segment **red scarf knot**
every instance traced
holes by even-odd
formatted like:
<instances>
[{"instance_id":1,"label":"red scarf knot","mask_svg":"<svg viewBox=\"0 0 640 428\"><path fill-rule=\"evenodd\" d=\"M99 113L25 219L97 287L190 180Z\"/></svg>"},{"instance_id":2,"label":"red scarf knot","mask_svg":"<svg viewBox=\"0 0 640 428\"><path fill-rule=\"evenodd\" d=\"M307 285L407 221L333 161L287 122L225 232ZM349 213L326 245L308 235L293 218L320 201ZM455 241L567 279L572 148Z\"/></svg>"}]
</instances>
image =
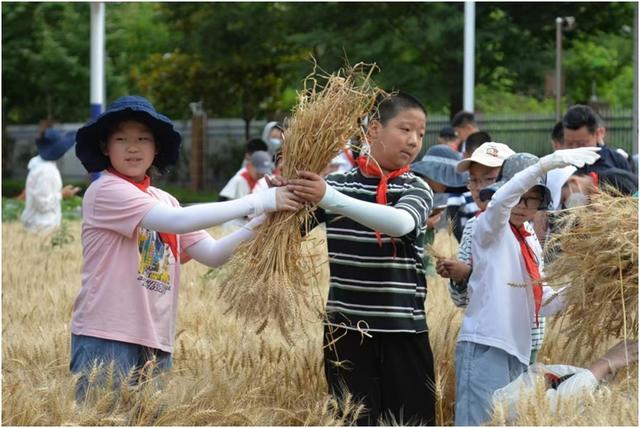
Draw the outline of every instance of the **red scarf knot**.
<instances>
[{"instance_id":1,"label":"red scarf knot","mask_svg":"<svg viewBox=\"0 0 640 428\"><path fill-rule=\"evenodd\" d=\"M393 179L402 175L410 171L410 167L408 165L402 168L392 171L385 175L378 164L375 161L369 162L369 157L365 156L360 156L357 160L359 169L364 175L376 177L381 177L377 187L376 198L376 203L386 205L387 203L387 198L388 182ZM381 235L379 231L375 231L377 242L381 248L382 245ZM395 256L395 243L392 237L391 241L394 248L394 258Z\"/></svg>"}]
</instances>

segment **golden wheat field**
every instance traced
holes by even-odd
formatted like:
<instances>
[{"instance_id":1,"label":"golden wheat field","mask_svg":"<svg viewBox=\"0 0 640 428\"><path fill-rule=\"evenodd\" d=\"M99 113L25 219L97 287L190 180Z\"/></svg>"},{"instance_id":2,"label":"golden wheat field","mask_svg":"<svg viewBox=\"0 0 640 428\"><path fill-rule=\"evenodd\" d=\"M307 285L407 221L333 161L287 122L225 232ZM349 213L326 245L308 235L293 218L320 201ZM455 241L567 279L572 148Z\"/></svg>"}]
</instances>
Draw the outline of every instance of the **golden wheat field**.
<instances>
[{"instance_id":1,"label":"golden wheat field","mask_svg":"<svg viewBox=\"0 0 640 428\"><path fill-rule=\"evenodd\" d=\"M275 328L269 327L258 336L242 322L222 313L227 309L219 299L216 278L220 272L192 262L182 266L178 334L172 371L163 379L163 387L159 391L150 384L114 393L99 390L90 405L79 406L74 403L74 380L68 371L71 309L80 284L81 263L80 222L69 222L65 234L73 240L52 247L52 236L40 237L24 232L19 223L3 223L2 235L2 424L8 425L347 425L358 408L356 404L351 405L352 413L341 418L336 411L336 405L327 394L322 365L322 327L316 311L310 311L298 321L299 328L291 332L292 344L287 343ZM609 386L573 405L565 405L561 415L550 416L541 409L545 406L523 403L517 424L527 425L638 425L637 372L635 368L630 372L621 371ZM431 342L436 362L439 425L451 425L453 421L454 374L453 350L462 312L450 303L444 279L430 278L427 308ZM574 350L569 339L561 334L558 323L547 334L539 361L584 366L616 341L602 343L587 351ZM321 274L315 288L322 296L326 295L328 276L326 247L314 248ZM448 234L440 231L435 244L441 254L450 254L455 249ZM493 419L497 425L505 422L499 412ZM322 237L322 229L313 232Z\"/></svg>"}]
</instances>

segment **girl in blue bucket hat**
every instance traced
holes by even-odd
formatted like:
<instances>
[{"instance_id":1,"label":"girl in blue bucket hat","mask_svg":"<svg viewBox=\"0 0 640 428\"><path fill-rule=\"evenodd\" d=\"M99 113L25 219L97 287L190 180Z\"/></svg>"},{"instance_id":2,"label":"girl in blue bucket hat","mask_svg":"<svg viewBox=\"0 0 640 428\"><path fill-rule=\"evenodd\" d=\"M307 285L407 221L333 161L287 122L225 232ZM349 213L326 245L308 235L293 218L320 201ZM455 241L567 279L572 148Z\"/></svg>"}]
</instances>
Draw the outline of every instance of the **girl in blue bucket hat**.
<instances>
[{"instance_id":1,"label":"girl in blue bucket hat","mask_svg":"<svg viewBox=\"0 0 640 428\"><path fill-rule=\"evenodd\" d=\"M36 143L38 154L28 162L28 173L25 186L25 208L21 215L21 221L26 230L32 232L47 232L60 226L61 220L61 200L65 197L71 197L81 189L71 186L63 186L62 178L56 163L74 144L75 132L64 132L51 126L50 121L42 121L40 127L39 134Z\"/></svg>"},{"instance_id":2,"label":"girl in blue bucket hat","mask_svg":"<svg viewBox=\"0 0 640 428\"><path fill-rule=\"evenodd\" d=\"M151 185L150 168L164 172L177 162L181 138L170 119L156 111L149 101L139 96L125 96L118 99L101 115L78 130L76 138L76 154L89 173L104 171L88 188L84 196L82 233L83 259L82 286L74 304L71 325L71 372L80 374L76 392L76 400L84 399L88 391L88 374L96 361L103 368L98 377L98 384L105 382L109 364L114 362L114 388L128 372L133 372L135 383L143 367L152 367L155 374L171 368L176 328L180 266L192 258L208 266L215 267L227 261L238 244L254 236L253 229L264 221L265 213L281 210L294 211L302 207L296 196L284 188L274 188L231 201L195 205L183 208L173 196ZM217 241L203 230L235 218L247 216L256 216L248 225Z\"/></svg>"}]
</instances>

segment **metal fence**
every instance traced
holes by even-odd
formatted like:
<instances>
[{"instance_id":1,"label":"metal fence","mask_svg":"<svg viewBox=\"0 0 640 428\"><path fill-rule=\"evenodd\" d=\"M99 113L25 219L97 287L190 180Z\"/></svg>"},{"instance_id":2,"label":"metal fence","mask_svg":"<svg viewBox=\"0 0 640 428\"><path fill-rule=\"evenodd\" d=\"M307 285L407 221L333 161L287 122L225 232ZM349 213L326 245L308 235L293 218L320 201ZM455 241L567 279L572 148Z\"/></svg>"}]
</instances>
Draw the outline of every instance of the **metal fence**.
<instances>
[{"instance_id":1,"label":"metal fence","mask_svg":"<svg viewBox=\"0 0 640 428\"><path fill-rule=\"evenodd\" d=\"M539 156L550 153L552 149L550 135L552 129L556 122L554 114L492 114L488 115L476 114L476 119L481 129L488 132L494 141L508 144L515 152L528 152ZM633 140L632 117L632 110L614 110L610 111L600 112L607 130L605 140L607 144L617 148L621 148L631 155L638 142ZM428 146L435 144L440 129L449 124L448 117L433 115L428 120L428 127L426 141Z\"/></svg>"},{"instance_id":2,"label":"metal fence","mask_svg":"<svg viewBox=\"0 0 640 428\"><path fill-rule=\"evenodd\" d=\"M210 189L219 189L241 165L245 143L244 128L244 121L240 119L209 119L207 123L206 138L204 146L204 186ZM476 118L481 129L490 133L494 141L506 143L516 151L526 151L540 156L551 152L550 134L555 122L554 114L477 114ZM14 143L10 156L13 168L13 178L26 178L26 166L29 160L36 152L34 143L37 125L7 126L7 135ZM607 131L605 141L611 146L624 149L628 153L632 153L638 142L633 140L631 109L601 112ZM176 121L176 127L183 136L183 144L179 163L164 181L180 185L190 184L189 170L191 139L191 121ZM71 149L59 162L59 167L65 180L76 180L85 178L87 174ZM436 143L438 134L441 128L449 124L449 117L442 115L429 115L425 139L424 150ZM250 131L251 137L259 137L266 120L251 122ZM78 129L83 124L77 123L59 125L64 130Z\"/></svg>"}]
</instances>

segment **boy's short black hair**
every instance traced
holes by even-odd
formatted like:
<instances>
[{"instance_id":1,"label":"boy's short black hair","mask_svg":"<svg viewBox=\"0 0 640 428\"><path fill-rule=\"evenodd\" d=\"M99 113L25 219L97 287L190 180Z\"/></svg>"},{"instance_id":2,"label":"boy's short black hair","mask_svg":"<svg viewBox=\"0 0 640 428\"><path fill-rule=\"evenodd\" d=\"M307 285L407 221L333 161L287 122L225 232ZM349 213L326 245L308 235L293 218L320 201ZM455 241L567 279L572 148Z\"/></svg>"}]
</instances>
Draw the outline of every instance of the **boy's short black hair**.
<instances>
[{"instance_id":1,"label":"boy's short black hair","mask_svg":"<svg viewBox=\"0 0 640 428\"><path fill-rule=\"evenodd\" d=\"M460 111L453 117L451 121L451 127L456 128L467 125L468 123L475 124L475 117L473 113L465 111Z\"/></svg>"},{"instance_id":2,"label":"boy's short black hair","mask_svg":"<svg viewBox=\"0 0 640 428\"><path fill-rule=\"evenodd\" d=\"M470 155L481 145L486 142L490 142L492 141L491 137L489 133L484 131L480 131L470 134L467 138L465 144L465 151Z\"/></svg>"},{"instance_id":3,"label":"boy's short black hair","mask_svg":"<svg viewBox=\"0 0 640 428\"><path fill-rule=\"evenodd\" d=\"M564 125L563 127L563 122L562 120L557 122L553 128L551 133L551 137L552 141L553 141L560 144L564 144L563 135Z\"/></svg>"},{"instance_id":4,"label":"boy's short black hair","mask_svg":"<svg viewBox=\"0 0 640 428\"><path fill-rule=\"evenodd\" d=\"M268 151L268 147L266 143L260 138L253 138L247 141L246 149L246 153L248 154L252 154L257 151Z\"/></svg>"},{"instance_id":5,"label":"boy's short black hair","mask_svg":"<svg viewBox=\"0 0 640 428\"><path fill-rule=\"evenodd\" d=\"M377 120L384 126L393 118L402 111L413 109L420 109L426 116L427 112L422 103L416 98L406 93L398 91L390 94L381 94L377 96L371 116L371 120Z\"/></svg>"},{"instance_id":6,"label":"boy's short black hair","mask_svg":"<svg viewBox=\"0 0 640 428\"><path fill-rule=\"evenodd\" d=\"M598 127L603 126L603 121L591 107L579 104L570 107L562 119L563 127L568 129L575 130L579 129L585 126L590 134L595 134Z\"/></svg>"}]
</instances>

